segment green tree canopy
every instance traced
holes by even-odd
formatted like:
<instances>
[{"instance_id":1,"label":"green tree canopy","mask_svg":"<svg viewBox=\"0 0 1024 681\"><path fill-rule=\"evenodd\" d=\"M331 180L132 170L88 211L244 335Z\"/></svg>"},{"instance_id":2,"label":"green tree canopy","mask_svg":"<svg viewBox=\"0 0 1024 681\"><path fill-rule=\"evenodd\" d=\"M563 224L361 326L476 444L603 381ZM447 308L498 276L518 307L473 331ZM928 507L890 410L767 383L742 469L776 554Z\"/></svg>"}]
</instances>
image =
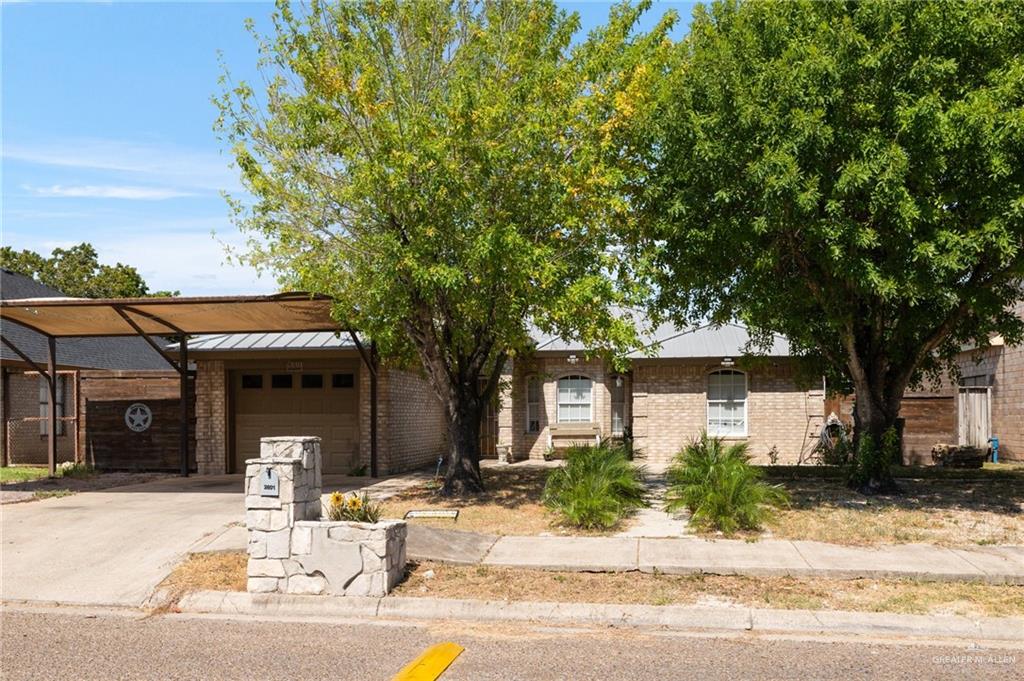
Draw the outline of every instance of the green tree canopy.
<instances>
[{"instance_id":1,"label":"green tree canopy","mask_svg":"<svg viewBox=\"0 0 1024 681\"><path fill-rule=\"evenodd\" d=\"M610 24L577 48L570 47L580 23L548 1L314 2L300 13L279 2L274 37L259 38L267 87L258 94L246 83L225 86L218 126L230 144L253 202L233 200L238 226L252 234L250 262L275 269L284 284L335 296L338 321L370 336L386 359L418 358L446 410L451 444L444 493L481 490L478 438L481 410L495 394L506 359L530 351L529 324L608 347L627 344L634 336L630 324L609 312L619 296L611 278L619 264L609 251L608 223L632 219L617 191L620 179L611 138L615 129L640 112L650 91L650 73L630 56L661 48L659 33L630 38L638 11L624 7L613 13Z\"/></svg>"},{"instance_id":2,"label":"green tree canopy","mask_svg":"<svg viewBox=\"0 0 1024 681\"><path fill-rule=\"evenodd\" d=\"M147 284L135 268L121 263L106 265L99 262L97 252L91 244L83 243L67 248L55 248L49 258L29 250L16 251L8 246L0 247L0 267L30 277L71 297L105 298L177 296L179 291L160 291L150 292Z\"/></svg>"},{"instance_id":3,"label":"green tree canopy","mask_svg":"<svg viewBox=\"0 0 1024 681\"><path fill-rule=\"evenodd\" d=\"M904 389L950 360L967 343L986 344L991 333L1020 341L1024 329L1009 307L1022 298L1024 202L1024 2L731 2L698 8L661 93L662 104L646 123L651 139L637 202L644 215L645 262L660 288L655 306L681 317L741 318L758 331L787 334L797 351L822 360L835 386L855 388L857 430L877 443L898 418ZM888 470L878 467L857 483L876 488L889 486Z\"/></svg>"}]
</instances>

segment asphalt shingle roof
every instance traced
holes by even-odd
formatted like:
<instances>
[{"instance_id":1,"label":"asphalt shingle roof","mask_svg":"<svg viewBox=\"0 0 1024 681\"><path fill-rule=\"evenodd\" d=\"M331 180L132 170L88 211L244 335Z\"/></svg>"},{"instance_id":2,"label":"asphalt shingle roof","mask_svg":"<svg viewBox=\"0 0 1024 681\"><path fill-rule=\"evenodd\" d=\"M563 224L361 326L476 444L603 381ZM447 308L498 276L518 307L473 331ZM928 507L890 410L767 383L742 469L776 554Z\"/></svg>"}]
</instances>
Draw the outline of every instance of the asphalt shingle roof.
<instances>
[{"instance_id":1,"label":"asphalt shingle roof","mask_svg":"<svg viewBox=\"0 0 1024 681\"><path fill-rule=\"evenodd\" d=\"M88 338L62 338L57 340L56 358L59 366L95 369L128 370L170 370L168 363L141 338L136 336L120 337ZM0 269L0 298L12 299L67 297L63 293L30 278L4 269ZM2 321L0 328L0 333L36 362L45 365L47 358L47 345L45 336L14 322ZM22 362L21 358L5 345L0 344L0 358L5 362Z\"/></svg>"}]
</instances>

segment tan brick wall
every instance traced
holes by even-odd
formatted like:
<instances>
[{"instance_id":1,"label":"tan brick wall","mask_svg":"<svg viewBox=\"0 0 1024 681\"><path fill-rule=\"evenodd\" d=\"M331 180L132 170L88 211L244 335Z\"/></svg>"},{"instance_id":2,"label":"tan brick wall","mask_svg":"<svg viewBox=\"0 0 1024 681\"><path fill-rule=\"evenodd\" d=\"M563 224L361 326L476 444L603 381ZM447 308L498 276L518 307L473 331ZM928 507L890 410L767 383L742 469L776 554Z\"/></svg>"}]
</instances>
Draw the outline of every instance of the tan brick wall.
<instances>
[{"instance_id":1,"label":"tan brick wall","mask_svg":"<svg viewBox=\"0 0 1024 681\"><path fill-rule=\"evenodd\" d=\"M992 433L1000 440L1000 460L1024 460L1024 347L996 346L979 352L965 353L958 363L963 376L987 375L991 377L991 395L990 400Z\"/></svg>"},{"instance_id":2,"label":"tan brick wall","mask_svg":"<svg viewBox=\"0 0 1024 681\"><path fill-rule=\"evenodd\" d=\"M195 416L196 458L198 473L202 475L209 474L222 474L226 472L227 449L226 433L227 429L227 381L224 360L197 360Z\"/></svg>"},{"instance_id":3,"label":"tan brick wall","mask_svg":"<svg viewBox=\"0 0 1024 681\"><path fill-rule=\"evenodd\" d=\"M698 436L707 424L707 374L722 367L717 363L681 360L638 362L633 370L633 428L636 447L641 458L658 463L668 462L692 438ZM816 442L823 418L824 395L822 386L799 386L789 362L781 361L747 371L747 436L730 439L748 442L750 455L759 463L767 463L769 450L774 446L778 448L778 463L794 463L807 454Z\"/></svg>"},{"instance_id":4,"label":"tan brick wall","mask_svg":"<svg viewBox=\"0 0 1024 681\"><path fill-rule=\"evenodd\" d=\"M542 357L516 362L506 375L508 386L502 398L502 408L499 414L499 444L511 445L513 454L517 459L542 459L549 446L550 425L557 422L557 380L565 376L578 375L589 377L594 383L592 394L591 410L593 422L597 424L602 436L609 436L611 432L611 383L614 377L601 360L580 360L574 364L569 362L567 357ZM540 431L536 433L527 433L527 381L532 376L539 376L542 381Z\"/></svg>"},{"instance_id":5,"label":"tan brick wall","mask_svg":"<svg viewBox=\"0 0 1024 681\"><path fill-rule=\"evenodd\" d=\"M407 471L434 464L439 456L446 453L448 441L445 410L426 378L415 372L395 369L389 369L383 372L386 376L386 389L379 392L386 417L386 421L381 421L381 433L386 433L386 453L379 459L382 474Z\"/></svg>"}]
</instances>

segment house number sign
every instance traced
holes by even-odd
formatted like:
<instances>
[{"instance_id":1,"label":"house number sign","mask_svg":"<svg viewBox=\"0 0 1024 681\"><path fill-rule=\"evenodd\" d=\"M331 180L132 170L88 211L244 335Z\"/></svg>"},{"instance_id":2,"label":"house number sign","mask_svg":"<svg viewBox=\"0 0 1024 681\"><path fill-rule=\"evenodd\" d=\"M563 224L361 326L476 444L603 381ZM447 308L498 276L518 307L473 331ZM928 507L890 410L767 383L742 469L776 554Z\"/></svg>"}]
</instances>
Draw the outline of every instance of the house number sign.
<instances>
[{"instance_id":1,"label":"house number sign","mask_svg":"<svg viewBox=\"0 0 1024 681\"><path fill-rule=\"evenodd\" d=\"M263 471L260 476L260 495L263 497L279 497L280 486L279 485L279 476L277 472L268 467L263 469Z\"/></svg>"}]
</instances>

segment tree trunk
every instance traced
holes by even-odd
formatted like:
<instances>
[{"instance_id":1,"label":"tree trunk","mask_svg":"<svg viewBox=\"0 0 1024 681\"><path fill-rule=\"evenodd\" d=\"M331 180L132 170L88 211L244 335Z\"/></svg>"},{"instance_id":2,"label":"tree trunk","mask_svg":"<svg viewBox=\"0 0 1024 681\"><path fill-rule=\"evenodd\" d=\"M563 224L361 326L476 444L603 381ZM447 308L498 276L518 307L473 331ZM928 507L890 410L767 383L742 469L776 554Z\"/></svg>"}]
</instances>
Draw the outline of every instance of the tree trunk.
<instances>
[{"instance_id":1,"label":"tree trunk","mask_svg":"<svg viewBox=\"0 0 1024 681\"><path fill-rule=\"evenodd\" d=\"M864 494L895 493L900 491L892 476L891 467L895 462L882 455L883 442L887 432L897 427L900 405L903 389L899 388L897 396L892 395L897 391L895 386L873 386L869 384L862 385L858 384L855 388L856 403L855 408L854 455L857 474L851 477L851 485ZM865 438L870 438L873 450L873 456L865 456L868 452L862 450L861 444Z\"/></svg>"},{"instance_id":2,"label":"tree trunk","mask_svg":"<svg viewBox=\"0 0 1024 681\"><path fill-rule=\"evenodd\" d=\"M475 399L467 396L453 396L447 407L448 414L449 454L444 483L441 490L441 496L455 496L480 493L484 490L480 469L479 435L480 431L481 410Z\"/></svg>"}]
</instances>

